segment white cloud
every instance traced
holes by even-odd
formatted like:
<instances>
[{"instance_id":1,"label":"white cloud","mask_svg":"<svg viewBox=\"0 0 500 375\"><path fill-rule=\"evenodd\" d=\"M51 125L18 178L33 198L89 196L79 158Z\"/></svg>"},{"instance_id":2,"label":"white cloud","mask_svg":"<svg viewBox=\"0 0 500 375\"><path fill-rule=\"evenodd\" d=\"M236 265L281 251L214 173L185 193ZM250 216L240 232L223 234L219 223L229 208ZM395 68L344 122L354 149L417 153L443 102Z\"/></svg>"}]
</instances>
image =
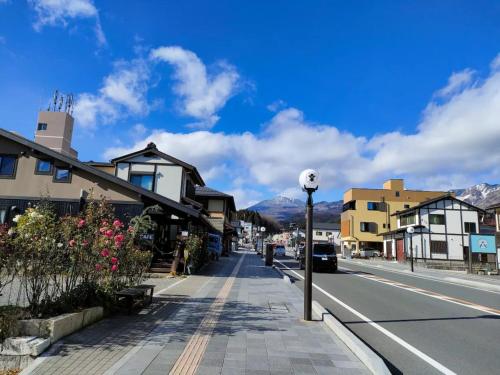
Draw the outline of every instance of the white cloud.
<instances>
[{"instance_id":1,"label":"white cloud","mask_svg":"<svg viewBox=\"0 0 500 375\"><path fill-rule=\"evenodd\" d=\"M92 0L28 0L35 11L37 15L37 19L34 25L35 30L39 31L45 26L57 26L61 25L66 27L69 19L88 18L96 20L94 29L98 43L102 45L106 44L106 39L101 26L98 10L94 5Z\"/></svg>"},{"instance_id":2,"label":"white cloud","mask_svg":"<svg viewBox=\"0 0 500 375\"><path fill-rule=\"evenodd\" d=\"M447 85L443 88L437 91L436 94L437 97L446 97L450 95L458 92L465 87L471 83L475 72L470 69L466 69L460 72L454 73L449 77Z\"/></svg>"},{"instance_id":3,"label":"white cloud","mask_svg":"<svg viewBox=\"0 0 500 375\"><path fill-rule=\"evenodd\" d=\"M492 71L494 71L500 69L500 52L493 60L490 65Z\"/></svg>"},{"instance_id":4,"label":"white cloud","mask_svg":"<svg viewBox=\"0 0 500 375\"><path fill-rule=\"evenodd\" d=\"M112 74L104 78L102 86L97 95L86 93L81 94L77 97L74 114L80 126L87 128L94 128L99 124L104 124L113 122L129 115L144 115L148 113L149 107L146 96L149 87L148 83L150 75L150 71L146 62L140 59L136 59L131 62L127 62L121 61L116 63Z\"/></svg>"},{"instance_id":5,"label":"white cloud","mask_svg":"<svg viewBox=\"0 0 500 375\"><path fill-rule=\"evenodd\" d=\"M198 120L189 126L196 128L211 128L219 119L218 112L235 92L240 78L239 74L233 66L224 62L218 62L214 72L208 72L206 67L196 54L179 46L170 46L166 47L160 47L151 51L150 55L153 60L166 62L174 66L174 77L177 82L174 87L174 93L180 97L179 105L179 109L181 113Z\"/></svg>"},{"instance_id":6,"label":"white cloud","mask_svg":"<svg viewBox=\"0 0 500 375\"><path fill-rule=\"evenodd\" d=\"M277 112L277 111L287 107L287 103L283 100L282 99L278 99L270 104L266 107L269 111L273 112Z\"/></svg>"},{"instance_id":7,"label":"white cloud","mask_svg":"<svg viewBox=\"0 0 500 375\"><path fill-rule=\"evenodd\" d=\"M432 189L448 189L467 186L484 180L493 181L500 179L500 77L500 70L492 70L489 76L473 85L463 84L450 90L446 100L432 101L425 109L423 119L412 133L392 132L378 135L369 139L340 131L334 126L314 123L305 119L301 111L294 108L284 109L274 115L260 134L244 133L234 134L206 131L196 131L188 133L172 133L159 130L153 132L145 140L127 148L116 148L107 150L107 158L142 148L151 140L163 151L197 166L203 175L215 180L232 181L232 190L240 207L261 198L259 191L265 190L293 195L297 188L297 179L300 171L306 168L316 168L321 176L321 189L339 188L344 189L354 186L378 186L385 179L393 177L404 177L411 188Z\"/></svg>"}]
</instances>

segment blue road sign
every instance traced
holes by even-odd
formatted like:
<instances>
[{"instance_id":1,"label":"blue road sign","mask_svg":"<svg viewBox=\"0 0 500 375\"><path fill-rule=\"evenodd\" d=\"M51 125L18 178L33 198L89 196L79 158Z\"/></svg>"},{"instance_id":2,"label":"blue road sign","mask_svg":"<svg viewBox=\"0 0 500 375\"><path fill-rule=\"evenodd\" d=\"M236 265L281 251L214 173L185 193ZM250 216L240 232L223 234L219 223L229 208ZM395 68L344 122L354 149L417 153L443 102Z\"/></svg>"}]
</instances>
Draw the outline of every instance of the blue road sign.
<instances>
[{"instance_id":1,"label":"blue road sign","mask_svg":"<svg viewBox=\"0 0 500 375\"><path fill-rule=\"evenodd\" d=\"M483 253L496 254L497 252L495 241L495 235L486 235L470 234L470 247L472 253Z\"/></svg>"}]
</instances>

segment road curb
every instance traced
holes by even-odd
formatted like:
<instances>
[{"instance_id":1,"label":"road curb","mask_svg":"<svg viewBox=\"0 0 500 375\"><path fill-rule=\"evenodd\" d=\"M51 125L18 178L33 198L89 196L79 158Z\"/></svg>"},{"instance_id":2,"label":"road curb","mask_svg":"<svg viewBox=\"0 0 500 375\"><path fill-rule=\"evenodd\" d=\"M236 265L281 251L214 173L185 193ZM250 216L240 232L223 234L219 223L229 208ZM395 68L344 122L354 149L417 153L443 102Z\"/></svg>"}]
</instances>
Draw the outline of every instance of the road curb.
<instances>
[{"instance_id":1,"label":"road curb","mask_svg":"<svg viewBox=\"0 0 500 375\"><path fill-rule=\"evenodd\" d=\"M273 269L277 271L276 272L282 276L284 282L291 285L292 283L290 277L283 272L280 268L275 265L272 265Z\"/></svg>"},{"instance_id":2,"label":"road curb","mask_svg":"<svg viewBox=\"0 0 500 375\"><path fill-rule=\"evenodd\" d=\"M500 286L483 282L471 280L467 280L451 277L445 277L443 280L451 282L468 286L472 286L496 291L500 291Z\"/></svg>"},{"instance_id":3,"label":"road curb","mask_svg":"<svg viewBox=\"0 0 500 375\"><path fill-rule=\"evenodd\" d=\"M316 301L312 301L312 307L313 311L320 316L326 325L358 358L373 374L390 375L391 373L382 359L375 353L364 343L343 325L321 305Z\"/></svg>"}]
</instances>

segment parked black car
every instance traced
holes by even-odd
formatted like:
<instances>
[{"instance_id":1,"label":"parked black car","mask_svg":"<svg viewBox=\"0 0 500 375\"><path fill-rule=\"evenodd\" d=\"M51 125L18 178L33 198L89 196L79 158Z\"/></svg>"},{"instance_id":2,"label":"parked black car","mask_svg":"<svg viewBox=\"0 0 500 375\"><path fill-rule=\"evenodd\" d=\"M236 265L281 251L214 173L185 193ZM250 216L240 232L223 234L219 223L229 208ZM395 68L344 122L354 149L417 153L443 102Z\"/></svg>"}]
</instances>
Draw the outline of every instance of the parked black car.
<instances>
[{"instance_id":1,"label":"parked black car","mask_svg":"<svg viewBox=\"0 0 500 375\"><path fill-rule=\"evenodd\" d=\"M313 266L312 264L313 271L317 271L324 270L330 272L336 272L338 268L337 257L334 245L332 244L313 244ZM305 265L305 252L299 259L299 263L300 269L304 269Z\"/></svg>"}]
</instances>

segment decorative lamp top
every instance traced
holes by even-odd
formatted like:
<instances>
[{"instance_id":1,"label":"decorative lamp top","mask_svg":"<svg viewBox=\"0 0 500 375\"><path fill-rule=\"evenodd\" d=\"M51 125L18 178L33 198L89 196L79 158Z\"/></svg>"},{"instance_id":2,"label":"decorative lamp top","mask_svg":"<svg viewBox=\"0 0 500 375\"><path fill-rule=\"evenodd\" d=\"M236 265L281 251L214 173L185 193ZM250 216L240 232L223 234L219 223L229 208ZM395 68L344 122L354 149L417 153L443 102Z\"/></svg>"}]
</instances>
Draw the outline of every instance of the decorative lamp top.
<instances>
[{"instance_id":1,"label":"decorative lamp top","mask_svg":"<svg viewBox=\"0 0 500 375\"><path fill-rule=\"evenodd\" d=\"M318 189L319 181L319 176L318 172L312 169L307 169L303 171L302 171L299 177L299 183L302 189L305 191L311 190L314 191Z\"/></svg>"},{"instance_id":2,"label":"decorative lamp top","mask_svg":"<svg viewBox=\"0 0 500 375\"><path fill-rule=\"evenodd\" d=\"M407 227L406 231L408 232L406 233L413 234L415 232L415 228L413 226L409 226L410 227Z\"/></svg>"},{"instance_id":3,"label":"decorative lamp top","mask_svg":"<svg viewBox=\"0 0 500 375\"><path fill-rule=\"evenodd\" d=\"M266 230L266 228L264 227L260 227L260 231L263 232L267 231Z\"/></svg>"}]
</instances>

